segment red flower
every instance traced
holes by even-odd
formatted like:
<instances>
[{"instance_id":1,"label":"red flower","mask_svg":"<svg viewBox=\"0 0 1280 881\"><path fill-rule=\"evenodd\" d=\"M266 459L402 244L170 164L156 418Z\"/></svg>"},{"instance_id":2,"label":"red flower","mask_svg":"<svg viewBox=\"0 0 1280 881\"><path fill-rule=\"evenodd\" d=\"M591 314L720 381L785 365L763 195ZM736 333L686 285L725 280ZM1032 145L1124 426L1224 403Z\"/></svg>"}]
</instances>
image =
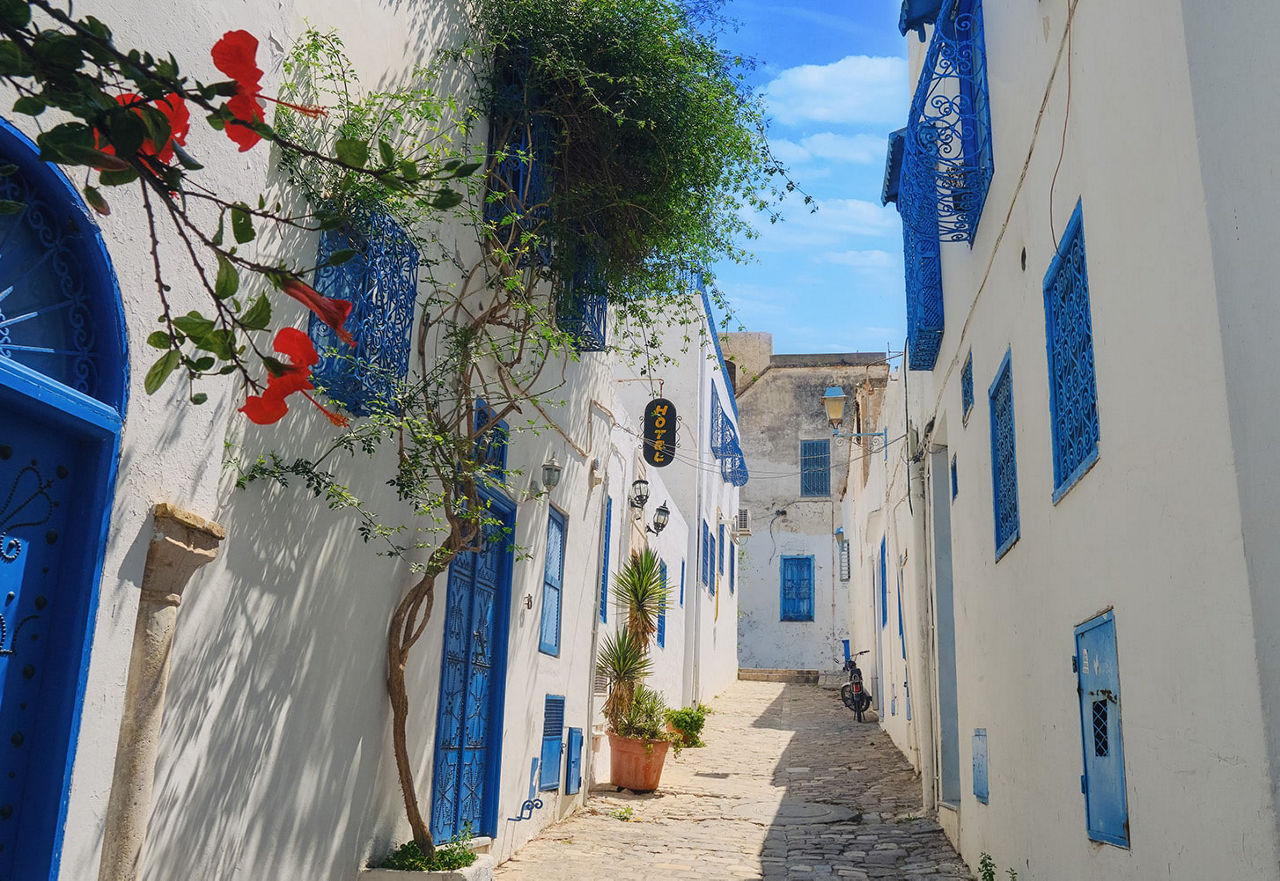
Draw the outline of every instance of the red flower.
<instances>
[{"instance_id":1,"label":"red flower","mask_svg":"<svg viewBox=\"0 0 1280 881\"><path fill-rule=\"evenodd\" d=\"M138 153L145 160L153 158L166 165L174 159L174 145L185 146L189 128L189 111L182 96L175 92L151 102L136 93L124 93L116 97L117 104L131 109L141 117L141 106L154 102L154 109L158 110L168 121L170 129L170 136L158 149L151 139L145 139ZM115 155L115 148L109 143L104 142L99 134L95 131L95 148L110 155Z\"/></svg>"},{"instance_id":2,"label":"red flower","mask_svg":"<svg viewBox=\"0 0 1280 881\"><path fill-rule=\"evenodd\" d=\"M354 347L356 343L352 334L343 327L353 308L352 303L324 296L296 277L290 277L282 282L281 287L284 292L307 307L325 324L329 326L346 345Z\"/></svg>"},{"instance_id":3,"label":"red flower","mask_svg":"<svg viewBox=\"0 0 1280 881\"><path fill-rule=\"evenodd\" d=\"M273 343L275 351L290 358L292 363L279 375L269 374L267 387L260 396L248 396L241 410L251 422L261 425L275 424L288 412L287 396L299 391L335 425L345 426L350 422L346 417L327 409L306 392L315 389L310 380L310 371L320 360L309 337L298 329L285 327L279 330Z\"/></svg>"},{"instance_id":4,"label":"red flower","mask_svg":"<svg viewBox=\"0 0 1280 881\"><path fill-rule=\"evenodd\" d=\"M215 67L234 81L238 91L227 103L227 108L236 119L248 124L264 122L265 118L262 99L282 104L308 116L327 115L323 108L291 104L261 95L261 78L264 72L256 66L257 39L246 30L228 31L212 48L211 54ZM241 152L247 151L261 140L261 136L248 125L232 123L225 127L226 135L238 145Z\"/></svg>"}]
</instances>

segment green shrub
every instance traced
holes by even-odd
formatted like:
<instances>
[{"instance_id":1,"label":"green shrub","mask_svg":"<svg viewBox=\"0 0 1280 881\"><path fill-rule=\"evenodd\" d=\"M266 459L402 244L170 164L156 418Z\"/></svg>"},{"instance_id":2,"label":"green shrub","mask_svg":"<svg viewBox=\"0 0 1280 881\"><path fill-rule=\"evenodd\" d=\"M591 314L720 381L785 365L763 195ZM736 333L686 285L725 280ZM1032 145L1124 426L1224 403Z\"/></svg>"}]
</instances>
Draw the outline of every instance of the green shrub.
<instances>
[{"instance_id":1,"label":"green shrub","mask_svg":"<svg viewBox=\"0 0 1280 881\"><path fill-rule=\"evenodd\" d=\"M376 868L410 871L440 871L461 869L473 864L478 856L468 848L471 837L471 828L469 824L446 843L438 846L432 858L425 857L415 842L410 841L400 846Z\"/></svg>"},{"instance_id":2,"label":"green shrub","mask_svg":"<svg viewBox=\"0 0 1280 881\"><path fill-rule=\"evenodd\" d=\"M669 710L667 714L667 721L676 731L682 747L703 747L705 743L700 736L704 726L709 709L700 703L695 706Z\"/></svg>"},{"instance_id":3,"label":"green shrub","mask_svg":"<svg viewBox=\"0 0 1280 881\"><path fill-rule=\"evenodd\" d=\"M661 693L644 685L638 685L630 705L626 712L619 718L614 730L619 736L636 739L657 740L668 739L669 735L665 727L667 708Z\"/></svg>"}]
</instances>

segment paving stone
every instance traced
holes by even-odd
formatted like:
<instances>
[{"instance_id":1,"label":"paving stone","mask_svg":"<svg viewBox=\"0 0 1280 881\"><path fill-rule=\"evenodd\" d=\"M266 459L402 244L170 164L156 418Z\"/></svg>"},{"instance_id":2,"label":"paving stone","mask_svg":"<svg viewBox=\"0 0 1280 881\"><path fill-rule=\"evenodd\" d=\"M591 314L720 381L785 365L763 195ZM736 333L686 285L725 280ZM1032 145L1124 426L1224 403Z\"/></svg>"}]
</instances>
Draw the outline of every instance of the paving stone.
<instances>
[{"instance_id":1,"label":"paving stone","mask_svg":"<svg viewBox=\"0 0 1280 881\"><path fill-rule=\"evenodd\" d=\"M684 750L679 758L668 756L661 792L645 795L598 790L580 812L545 830L495 872L499 881L561 881L567 879L694 881L747 878L781 881L912 879L919 881L971 881L972 876L949 845L934 819L921 815L919 780L887 736L873 725L859 725L830 691L806 684L741 681L714 701L704 734L708 747ZM624 806L633 810L634 822L623 822L610 815Z\"/></svg>"}]
</instances>

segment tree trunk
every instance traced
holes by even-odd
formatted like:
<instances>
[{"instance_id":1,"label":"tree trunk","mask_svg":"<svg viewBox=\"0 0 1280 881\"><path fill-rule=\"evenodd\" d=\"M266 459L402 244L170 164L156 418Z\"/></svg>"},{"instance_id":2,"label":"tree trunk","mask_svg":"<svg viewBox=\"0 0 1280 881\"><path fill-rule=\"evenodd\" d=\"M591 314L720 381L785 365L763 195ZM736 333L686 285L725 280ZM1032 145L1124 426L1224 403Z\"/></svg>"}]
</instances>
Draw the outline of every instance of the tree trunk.
<instances>
[{"instance_id":1,"label":"tree trunk","mask_svg":"<svg viewBox=\"0 0 1280 881\"><path fill-rule=\"evenodd\" d=\"M387 689L393 713L393 749L407 817L411 828L413 839L425 857L429 859L434 855L435 849L427 822L422 815L415 786L413 768L407 746L407 724L409 707L405 671L410 649L431 615L436 574L427 574L409 591L396 608L389 626L387 638Z\"/></svg>"}]
</instances>

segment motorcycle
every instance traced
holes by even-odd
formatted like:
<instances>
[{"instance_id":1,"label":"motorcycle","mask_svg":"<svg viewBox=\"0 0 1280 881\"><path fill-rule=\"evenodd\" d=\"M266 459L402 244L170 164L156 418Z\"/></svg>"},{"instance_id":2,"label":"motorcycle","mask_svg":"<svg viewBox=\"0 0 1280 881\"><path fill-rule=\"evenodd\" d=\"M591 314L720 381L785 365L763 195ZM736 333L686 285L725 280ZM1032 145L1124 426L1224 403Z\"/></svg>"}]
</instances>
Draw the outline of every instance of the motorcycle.
<instances>
[{"instance_id":1,"label":"motorcycle","mask_svg":"<svg viewBox=\"0 0 1280 881\"><path fill-rule=\"evenodd\" d=\"M864 714L870 707L872 703L872 695L866 688L863 682L862 672L857 665L856 658L870 651L863 650L846 659L843 669L849 673L849 681L843 685L840 690L841 699L845 706L854 712L858 722L864 721Z\"/></svg>"}]
</instances>

